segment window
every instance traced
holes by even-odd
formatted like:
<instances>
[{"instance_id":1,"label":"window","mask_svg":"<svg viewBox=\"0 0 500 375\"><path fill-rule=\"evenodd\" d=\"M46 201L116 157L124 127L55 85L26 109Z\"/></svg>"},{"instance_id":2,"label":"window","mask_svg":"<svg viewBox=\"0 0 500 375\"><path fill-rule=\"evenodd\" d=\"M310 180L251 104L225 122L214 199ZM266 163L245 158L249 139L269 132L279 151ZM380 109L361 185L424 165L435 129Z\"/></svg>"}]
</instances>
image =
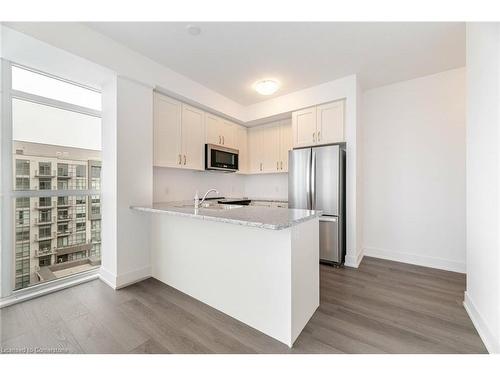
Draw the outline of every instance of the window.
<instances>
[{"instance_id":1,"label":"window","mask_svg":"<svg viewBox=\"0 0 500 375\"><path fill-rule=\"evenodd\" d=\"M60 177L69 177L69 173L68 164L62 163L58 163L57 166L57 171L58 169L57 176Z\"/></svg>"},{"instance_id":2,"label":"window","mask_svg":"<svg viewBox=\"0 0 500 375\"><path fill-rule=\"evenodd\" d=\"M86 177L86 166L84 165L77 165L76 168L76 177Z\"/></svg>"},{"instance_id":3,"label":"window","mask_svg":"<svg viewBox=\"0 0 500 375\"><path fill-rule=\"evenodd\" d=\"M24 198L17 198L16 201L16 208L29 208L30 206L30 198L26 197L22 197Z\"/></svg>"},{"instance_id":4,"label":"window","mask_svg":"<svg viewBox=\"0 0 500 375\"><path fill-rule=\"evenodd\" d=\"M51 190L52 186L51 185L51 179L44 178L40 178L39 181L39 189L42 190Z\"/></svg>"},{"instance_id":5,"label":"window","mask_svg":"<svg viewBox=\"0 0 500 375\"><path fill-rule=\"evenodd\" d=\"M16 276L20 276L25 274L29 274L30 262L29 260L16 260Z\"/></svg>"},{"instance_id":6,"label":"window","mask_svg":"<svg viewBox=\"0 0 500 375\"><path fill-rule=\"evenodd\" d=\"M16 243L16 259L18 259L28 257L30 256L30 244L26 242L22 242L20 243Z\"/></svg>"},{"instance_id":7,"label":"window","mask_svg":"<svg viewBox=\"0 0 500 375\"><path fill-rule=\"evenodd\" d=\"M84 196L79 196L77 197L76 198L76 202L77 206L79 204L85 204L86 202L86 197Z\"/></svg>"},{"instance_id":8,"label":"window","mask_svg":"<svg viewBox=\"0 0 500 375\"><path fill-rule=\"evenodd\" d=\"M29 190L30 188L30 181L29 177L16 177L15 181L17 190Z\"/></svg>"},{"instance_id":9,"label":"window","mask_svg":"<svg viewBox=\"0 0 500 375\"><path fill-rule=\"evenodd\" d=\"M51 221L51 210L40 210L39 217L39 222L42 223L50 223Z\"/></svg>"},{"instance_id":10,"label":"window","mask_svg":"<svg viewBox=\"0 0 500 375\"><path fill-rule=\"evenodd\" d=\"M30 164L29 160L21 160L17 159L16 162L16 176L29 176L30 174Z\"/></svg>"},{"instance_id":11,"label":"window","mask_svg":"<svg viewBox=\"0 0 500 375\"><path fill-rule=\"evenodd\" d=\"M15 221L16 226L25 226L30 224L30 213L29 209L24 209L20 210L17 210L16 213L16 223Z\"/></svg>"},{"instance_id":12,"label":"window","mask_svg":"<svg viewBox=\"0 0 500 375\"><path fill-rule=\"evenodd\" d=\"M51 163L49 162L39 162L39 175L42 176L51 176Z\"/></svg>"},{"instance_id":13,"label":"window","mask_svg":"<svg viewBox=\"0 0 500 375\"><path fill-rule=\"evenodd\" d=\"M61 196L63 197L59 196L57 202L58 206L67 206L69 201L68 200L68 196Z\"/></svg>"},{"instance_id":14,"label":"window","mask_svg":"<svg viewBox=\"0 0 500 375\"><path fill-rule=\"evenodd\" d=\"M68 181L66 180L58 180L57 183L57 189L60 190L67 190L68 188Z\"/></svg>"},{"instance_id":15,"label":"window","mask_svg":"<svg viewBox=\"0 0 500 375\"><path fill-rule=\"evenodd\" d=\"M66 208L64 209L58 209L57 217L58 221L65 220L69 220L70 217L69 216L68 209Z\"/></svg>"},{"instance_id":16,"label":"window","mask_svg":"<svg viewBox=\"0 0 500 375\"><path fill-rule=\"evenodd\" d=\"M39 241L39 252L47 252L51 250L52 245L52 241L50 240Z\"/></svg>"},{"instance_id":17,"label":"window","mask_svg":"<svg viewBox=\"0 0 500 375\"><path fill-rule=\"evenodd\" d=\"M30 237L30 231L29 227L17 227L16 230L16 242L25 241L29 241Z\"/></svg>"},{"instance_id":18,"label":"window","mask_svg":"<svg viewBox=\"0 0 500 375\"><path fill-rule=\"evenodd\" d=\"M62 224L58 224L57 231L58 234L67 234L69 232L68 229L68 223L60 223Z\"/></svg>"},{"instance_id":19,"label":"window","mask_svg":"<svg viewBox=\"0 0 500 375\"><path fill-rule=\"evenodd\" d=\"M51 256L49 255L47 256L43 256L39 258L39 267L51 266Z\"/></svg>"},{"instance_id":20,"label":"window","mask_svg":"<svg viewBox=\"0 0 500 375\"><path fill-rule=\"evenodd\" d=\"M50 207L52 205L52 201L51 197L40 197L39 200L39 207Z\"/></svg>"},{"instance_id":21,"label":"window","mask_svg":"<svg viewBox=\"0 0 500 375\"><path fill-rule=\"evenodd\" d=\"M59 248L68 246L69 242L68 237L61 237L57 239L57 247Z\"/></svg>"},{"instance_id":22,"label":"window","mask_svg":"<svg viewBox=\"0 0 500 375\"><path fill-rule=\"evenodd\" d=\"M49 225L47 226L40 226L39 229L39 237L40 239L45 238L50 238L51 236L51 226Z\"/></svg>"},{"instance_id":23,"label":"window","mask_svg":"<svg viewBox=\"0 0 500 375\"><path fill-rule=\"evenodd\" d=\"M8 110L12 125L12 145L11 166L13 185L11 190L18 190L13 199L14 206L12 214L15 242L10 250L15 254L15 261L10 264L16 269L13 288L20 289L43 281L47 272L38 272L40 267L52 267L55 263L78 259L78 265L68 263L57 268L79 267L73 271L60 273L65 275L94 268L99 265L101 249L91 247L89 239L93 238L96 245L100 239L100 226L87 233L92 224L87 211L100 212L100 199L99 194L101 174L100 162L101 154L101 94L93 89L32 70L11 65L8 61L6 65L11 70L11 87L7 87L5 97L11 100ZM57 256L57 248L80 245L89 242L89 247L85 246L76 253ZM68 196L68 190L81 190L77 195ZM92 253L92 262L83 262Z\"/></svg>"}]
</instances>

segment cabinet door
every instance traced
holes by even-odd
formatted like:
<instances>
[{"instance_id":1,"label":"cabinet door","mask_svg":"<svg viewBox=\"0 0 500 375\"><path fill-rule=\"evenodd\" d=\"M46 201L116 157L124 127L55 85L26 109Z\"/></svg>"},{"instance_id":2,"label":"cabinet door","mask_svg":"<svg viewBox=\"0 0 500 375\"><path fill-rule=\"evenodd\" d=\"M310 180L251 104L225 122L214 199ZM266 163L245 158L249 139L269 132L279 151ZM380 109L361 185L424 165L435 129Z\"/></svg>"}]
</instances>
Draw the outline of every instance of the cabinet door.
<instances>
[{"instance_id":1,"label":"cabinet door","mask_svg":"<svg viewBox=\"0 0 500 375\"><path fill-rule=\"evenodd\" d=\"M222 125L222 118L209 113L205 113L206 138L206 143L218 145L222 145L222 137L221 133Z\"/></svg>"},{"instance_id":2,"label":"cabinet door","mask_svg":"<svg viewBox=\"0 0 500 375\"><path fill-rule=\"evenodd\" d=\"M312 107L297 111L292 113L293 147L301 147L314 145L316 142L316 124L317 118L316 111L316 107Z\"/></svg>"},{"instance_id":3,"label":"cabinet door","mask_svg":"<svg viewBox=\"0 0 500 375\"><path fill-rule=\"evenodd\" d=\"M278 173L280 170L280 122L276 122L269 126L262 127L262 172L269 173Z\"/></svg>"},{"instance_id":4,"label":"cabinet door","mask_svg":"<svg viewBox=\"0 0 500 375\"><path fill-rule=\"evenodd\" d=\"M292 148L292 128L291 119L281 120L280 131L280 172L288 172L288 153Z\"/></svg>"},{"instance_id":5,"label":"cabinet door","mask_svg":"<svg viewBox=\"0 0 500 375\"><path fill-rule=\"evenodd\" d=\"M224 120L223 118L222 123L221 131L222 141L222 145L229 148L237 148L236 137L236 129L237 125L229 120Z\"/></svg>"},{"instance_id":6,"label":"cabinet door","mask_svg":"<svg viewBox=\"0 0 500 375\"><path fill-rule=\"evenodd\" d=\"M248 131L248 152L249 158L248 167L249 173L261 173L262 157L262 132L261 128L249 128Z\"/></svg>"},{"instance_id":7,"label":"cabinet door","mask_svg":"<svg viewBox=\"0 0 500 375\"><path fill-rule=\"evenodd\" d=\"M318 106L317 109L317 144L324 144L340 142L344 142L344 100L334 102Z\"/></svg>"},{"instance_id":8,"label":"cabinet door","mask_svg":"<svg viewBox=\"0 0 500 375\"><path fill-rule=\"evenodd\" d=\"M155 93L154 98L154 132L153 137L154 147L153 165L164 167L181 167L181 150L182 146L181 135L181 103L175 100L161 94Z\"/></svg>"},{"instance_id":9,"label":"cabinet door","mask_svg":"<svg viewBox=\"0 0 500 375\"><path fill-rule=\"evenodd\" d=\"M204 112L196 108L183 104L182 109L182 168L204 170L204 145L205 137Z\"/></svg>"},{"instance_id":10,"label":"cabinet door","mask_svg":"<svg viewBox=\"0 0 500 375\"><path fill-rule=\"evenodd\" d=\"M247 173L249 168L248 163L249 163L248 156L247 128L243 126L238 126L237 124L236 129L236 147L239 151L239 173Z\"/></svg>"}]
</instances>

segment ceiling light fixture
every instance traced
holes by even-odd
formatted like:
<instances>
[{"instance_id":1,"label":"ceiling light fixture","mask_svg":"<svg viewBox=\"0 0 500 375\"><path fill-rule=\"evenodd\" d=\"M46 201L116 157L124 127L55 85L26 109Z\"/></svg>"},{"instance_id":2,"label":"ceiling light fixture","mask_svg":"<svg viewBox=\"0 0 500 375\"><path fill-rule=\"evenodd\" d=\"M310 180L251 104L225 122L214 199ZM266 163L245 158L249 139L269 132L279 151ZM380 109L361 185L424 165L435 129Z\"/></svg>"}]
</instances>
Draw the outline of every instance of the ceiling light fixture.
<instances>
[{"instance_id":1,"label":"ceiling light fixture","mask_svg":"<svg viewBox=\"0 0 500 375\"><path fill-rule=\"evenodd\" d=\"M200 34L201 33L201 29L199 27L192 25L187 25L186 28L189 34L193 36L196 36Z\"/></svg>"},{"instance_id":2,"label":"ceiling light fixture","mask_svg":"<svg viewBox=\"0 0 500 375\"><path fill-rule=\"evenodd\" d=\"M279 88L280 87L280 83L276 80L272 79L264 79L266 80L262 80L255 83L254 87L257 92L262 95L271 95L275 93Z\"/></svg>"}]
</instances>

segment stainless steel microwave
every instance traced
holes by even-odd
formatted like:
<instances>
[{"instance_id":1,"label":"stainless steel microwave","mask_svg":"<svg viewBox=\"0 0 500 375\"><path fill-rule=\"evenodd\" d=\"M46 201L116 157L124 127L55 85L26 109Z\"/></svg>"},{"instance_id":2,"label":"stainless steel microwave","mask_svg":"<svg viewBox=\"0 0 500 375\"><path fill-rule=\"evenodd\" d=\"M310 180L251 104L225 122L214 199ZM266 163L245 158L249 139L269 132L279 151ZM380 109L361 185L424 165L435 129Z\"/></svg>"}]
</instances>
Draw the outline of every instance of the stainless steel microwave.
<instances>
[{"instance_id":1,"label":"stainless steel microwave","mask_svg":"<svg viewBox=\"0 0 500 375\"><path fill-rule=\"evenodd\" d=\"M205 144L205 170L218 170L230 172L235 172L238 170L239 154L238 150L220 146L212 144Z\"/></svg>"}]
</instances>

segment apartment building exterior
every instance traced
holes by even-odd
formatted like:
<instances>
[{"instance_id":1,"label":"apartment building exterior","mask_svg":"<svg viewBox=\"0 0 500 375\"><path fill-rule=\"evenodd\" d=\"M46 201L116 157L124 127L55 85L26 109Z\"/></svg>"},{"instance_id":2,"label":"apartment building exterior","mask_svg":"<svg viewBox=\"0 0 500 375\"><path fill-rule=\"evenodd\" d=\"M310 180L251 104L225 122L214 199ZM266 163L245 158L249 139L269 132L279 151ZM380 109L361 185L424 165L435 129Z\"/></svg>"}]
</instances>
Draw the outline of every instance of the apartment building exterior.
<instances>
[{"instance_id":1,"label":"apartment building exterior","mask_svg":"<svg viewBox=\"0 0 500 375\"><path fill-rule=\"evenodd\" d=\"M14 142L13 172L14 189L20 191L32 190L47 191L47 196L15 198L14 206L15 224L15 276L14 285L17 290L43 281L47 281L100 266L101 246L101 222L100 195L79 194L78 191L89 189L100 190L101 173L100 152L96 151L49 145L35 144L28 142Z\"/></svg>"}]
</instances>

